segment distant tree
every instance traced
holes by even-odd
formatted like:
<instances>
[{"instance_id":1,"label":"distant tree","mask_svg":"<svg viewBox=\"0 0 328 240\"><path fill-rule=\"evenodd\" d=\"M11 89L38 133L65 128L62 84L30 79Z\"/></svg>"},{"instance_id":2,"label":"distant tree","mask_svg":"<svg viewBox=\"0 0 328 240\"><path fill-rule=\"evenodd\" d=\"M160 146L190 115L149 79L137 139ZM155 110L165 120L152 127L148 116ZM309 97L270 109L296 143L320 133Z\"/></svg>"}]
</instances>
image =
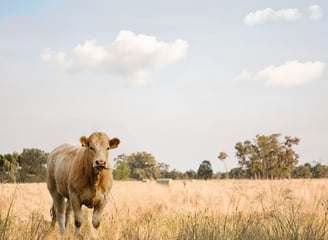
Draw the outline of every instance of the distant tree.
<instances>
[{"instance_id":1,"label":"distant tree","mask_svg":"<svg viewBox=\"0 0 328 240\"><path fill-rule=\"evenodd\" d=\"M7 161L2 154L1 156L0 154L0 183L6 182L7 180L6 171L7 173L7 166L9 165Z\"/></svg>"},{"instance_id":2,"label":"distant tree","mask_svg":"<svg viewBox=\"0 0 328 240\"><path fill-rule=\"evenodd\" d=\"M219 172L213 173L212 178L213 179L226 179L229 177L225 175L230 174L226 172L222 172L218 171Z\"/></svg>"},{"instance_id":3,"label":"distant tree","mask_svg":"<svg viewBox=\"0 0 328 240\"><path fill-rule=\"evenodd\" d=\"M154 173L154 177L157 178L166 178L169 172L169 165L165 163L160 162L156 164L155 172Z\"/></svg>"},{"instance_id":4,"label":"distant tree","mask_svg":"<svg viewBox=\"0 0 328 240\"><path fill-rule=\"evenodd\" d=\"M15 183L18 179L19 173L18 175L19 166L18 162L19 154L16 152L12 153L14 154L10 154L0 155L0 183L7 182L13 182Z\"/></svg>"},{"instance_id":5,"label":"distant tree","mask_svg":"<svg viewBox=\"0 0 328 240\"><path fill-rule=\"evenodd\" d=\"M183 179L187 178L185 174L183 172L179 171L178 170L174 168L174 169L169 171L165 176L165 178L178 179Z\"/></svg>"},{"instance_id":6,"label":"distant tree","mask_svg":"<svg viewBox=\"0 0 328 240\"><path fill-rule=\"evenodd\" d=\"M258 178L278 178L291 177L292 172L294 168L298 162L299 155L292 149L293 145L297 145L299 143L300 139L287 136L284 142L279 141L280 134L273 134L268 136L262 135L257 135L255 140L252 142L248 140L242 142L238 142L235 146L236 151L237 151L236 155L239 160L239 164L243 170L245 170L249 177Z\"/></svg>"},{"instance_id":7,"label":"distant tree","mask_svg":"<svg viewBox=\"0 0 328 240\"><path fill-rule=\"evenodd\" d=\"M146 178L150 179L152 178L156 178L156 174L157 168L155 159L153 155L149 153L145 152L137 152L139 153L134 153L128 156L127 158L127 162L131 171L130 176L132 178L138 179L141 180Z\"/></svg>"},{"instance_id":8,"label":"distant tree","mask_svg":"<svg viewBox=\"0 0 328 240\"><path fill-rule=\"evenodd\" d=\"M187 170L185 173L186 178L191 179L196 179L197 177L197 172L195 170L189 169L191 170Z\"/></svg>"},{"instance_id":9,"label":"distant tree","mask_svg":"<svg viewBox=\"0 0 328 240\"><path fill-rule=\"evenodd\" d=\"M19 171L20 173L20 181L23 182L41 182L45 181L46 175L46 168L48 153L47 153L42 150L33 148L31 149L23 149L23 151L19 156L19 162L21 167Z\"/></svg>"},{"instance_id":10,"label":"distant tree","mask_svg":"<svg viewBox=\"0 0 328 240\"><path fill-rule=\"evenodd\" d=\"M113 176L115 180L122 180L127 179L130 177L130 173L131 171L128 164L127 160L127 156L124 154L120 154L122 155L118 155L115 159L114 157L115 165L113 171Z\"/></svg>"},{"instance_id":11,"label":"distant tree","mask_svg":"<svg viewBox=\"0 0 328 240\"><path fill-rule=\"evenodd\" d=\"M310 178L312 177L312 173L311 168L312 168L310 163L306 163L303 165L295 167L293 171L292 172L292 178Z\"/></svg>"},{"instance_id":12,"label":"distant tree","mask_svg":"<svg viewBox=\"0 0 328 240\"><path fill-rule=\"evenodd\" d=\"M229 156L224 152L220 152L218 158L219 159L223 162L226 172L226 175L224 175L228 178L229 177L228 173L227 166L224 160Z\"/></svg>"},{"instance_id":13,"label":"distant tree","mask_svg":"<svg viewBox=\"0 0 328 240\"><path fill-rule=\"evenodd\" d=\"M212 178L213 173L212 166L210 162L211 161L205 160L200 164L200 165L197 172L197 175L199 179L203 179L208 180L206 179Z\"/></svg>"},{"instance_id":14,"label":"distant tree","mask_svg":"<svg viewBox=\"0 0 328 240\"><path fill-rule=\"evenodd\" d=\"M328 166L324 165L320 164L322 163L317 163L316 165L312 167L312 170L311 168L313 178L328 178Z\"/></svg>"},{"instance_id":15,"label":"distant tree","mask_svg":"<svg viewBox=\"0 0 328 240\"><path fill-rule=\"evenodd\" d=\"M231 169L229 173L229 177L233 179L240 179L247 178L247 174L246 174L245 170L242 169L244 168L239 167Z\"/></svg>"},{"instance_id":16,"label":"distant tree","mask_svg":"<svg viewBox=\"0 0 328 240\"><path fill-rule=\"evenodd\" d=\"M174 169L170 171L166 174L166 176L164 177L174 179L178 179L179 177L179 172L175 169Z\"/></svg>"},{"instance_id":17,"label":"distant tree","mask_svg":"<svg viewBox=\"0 0 328 240\"><path fill-rule=\"evenodd\" d=\"M299 156L293 149L293 145L298 145L300 141L300 139L295 137L295 138L289 137L291 136L286 136L285 139L284 146L281 147L280 152L281 153L280 158L285 166L286 166L287 170L288 177L291 178L291 175L294 168L298 162Z\"/></svg>"}]
</instances>

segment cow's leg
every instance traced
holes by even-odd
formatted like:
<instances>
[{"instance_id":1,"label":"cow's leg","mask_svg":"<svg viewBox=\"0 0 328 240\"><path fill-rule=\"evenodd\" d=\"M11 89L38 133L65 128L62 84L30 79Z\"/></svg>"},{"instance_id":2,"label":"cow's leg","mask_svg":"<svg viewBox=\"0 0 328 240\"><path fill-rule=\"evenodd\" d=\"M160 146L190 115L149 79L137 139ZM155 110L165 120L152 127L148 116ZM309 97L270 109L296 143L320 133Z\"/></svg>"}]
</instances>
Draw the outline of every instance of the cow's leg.
<instances>
[{"instance_id":1,"label":"cow's leg","mask_svg":"<svg viewBox=\"0 0 328 240\"><path fill-rule=\"evenodd\" d=\"M74 214L75 233L76 235L80 235L80 228L82 224L83 220L83 215L81 207L81 203L76 193L72 193L70 197L71 206L73 210Z\"/></svg>"},{"instance_id":2,"label":"cow's leg","mask_svg":"<svg viewBox=\"0 0 328 240\"><path fill-rule=\"evenodd\" d=\"M100 223L103 213L103 211L106 205L108 200L105 198L101 201L96 205L95 204L93 214L92 221L93 227L97 229L99 227Z\"/></svg>"},{"instance_id":3,"label":"cow's leg","mask_svg":"<svg viewBox=\"0 0 328 240\"><path fill-rule=\"evenodd\" d=\"M54 204L53 204L51 209L50 210L50 214L52 219L51 223L51 227L54 228L56 223L56 213L54 208Z\"/></svg>"},{"instance_id":4,"label":"cow's leg","mask_svg":"<svg viewBox=\"0 0 328 240\"><path fill-rule=\"evenodd\" d=\"M71 204L69 198L66 202L66 206L65 219L65 229L67 228L71 213Z\"/></svg>"},{"instance_id":5,"label":"cow's leg","mask_svg":"<svg viewBox=\"0 0 328 240\"><path fill-rule=\"evenodd\" d=\"M59 226L61 234L63 234L65 231L64 221L65 215L65 200L63 196L60 193L56 192L57 193L53 193L53 198L54 208L58 224L59 224Z\"/></svg>"}]
</instances>

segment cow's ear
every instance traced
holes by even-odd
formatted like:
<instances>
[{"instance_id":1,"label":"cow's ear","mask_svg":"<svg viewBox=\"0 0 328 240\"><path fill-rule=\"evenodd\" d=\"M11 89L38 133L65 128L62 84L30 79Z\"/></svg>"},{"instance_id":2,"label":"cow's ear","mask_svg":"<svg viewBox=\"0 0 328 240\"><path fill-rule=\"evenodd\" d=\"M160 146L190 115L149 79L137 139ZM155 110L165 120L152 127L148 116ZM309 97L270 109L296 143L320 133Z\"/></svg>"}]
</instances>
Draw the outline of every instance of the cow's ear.
<instances>
[{"instance_id":1,"label":"cow's ear","mask_svg":"<svg viewBox=\"0 0 328 240\"><path fill-rule=\"evenodd\" d=\"M83 147L88 147L88 141L87 137L83 136L80 138L80 142L82 146Z\"/></svg>"},{"instance_id":2,"label":"cow's ear","mask_svg":"<svg viewBox=\"0 0 328 240\"><path fill-rule=\"evenodd\" d=\"M117 147L120 143L120 139L116 138L112 138L112 140L111 138L109 142L110 148L111 149L117 148Z\"/></svg>"}]
</instances>

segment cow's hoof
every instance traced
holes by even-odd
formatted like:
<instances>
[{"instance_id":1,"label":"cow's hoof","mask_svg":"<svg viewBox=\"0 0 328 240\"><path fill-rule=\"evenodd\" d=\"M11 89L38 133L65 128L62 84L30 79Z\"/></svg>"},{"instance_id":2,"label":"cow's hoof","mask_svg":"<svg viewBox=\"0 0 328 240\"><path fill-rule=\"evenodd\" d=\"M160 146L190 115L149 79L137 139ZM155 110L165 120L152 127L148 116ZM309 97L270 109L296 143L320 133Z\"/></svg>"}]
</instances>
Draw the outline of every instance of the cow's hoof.
<instances>
[{"instance_id":1,"label":"cow's hoof","mask_svg":"<svg viewBox=\"0 0 328 240\"><path fill-rule=\"evenodd\" d=\"M92 223L94 228L97 229L98 229L99 225L100 227L100 222L94 223L95 222Z\"/></svg>"},{"instance_id":2,"label":"cow's hoof","mask_svg":"<svg viewBox=\"0 0 328 240\"><path fill-rule=\"evenodd\" d=\"M81 222L79 221L75 221L74 223L77 228L81 227Z\"/></svg>"}]
</instances>

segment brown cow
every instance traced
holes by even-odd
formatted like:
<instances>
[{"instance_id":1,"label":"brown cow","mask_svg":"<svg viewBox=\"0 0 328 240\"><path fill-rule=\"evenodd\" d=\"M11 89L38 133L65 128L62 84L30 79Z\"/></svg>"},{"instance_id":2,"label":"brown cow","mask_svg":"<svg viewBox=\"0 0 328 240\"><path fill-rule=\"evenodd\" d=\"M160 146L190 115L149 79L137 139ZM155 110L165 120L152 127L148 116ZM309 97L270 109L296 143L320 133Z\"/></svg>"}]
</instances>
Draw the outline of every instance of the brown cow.
<instances>
[{"instance_id":1,"label":"brown cow","mask_svg":"<svg viewBox=\"0 0 328 240\"><path fill-rule=\"evenodd\" d=\"M47 187L53 199L53 205L51 210L52 216L52 226L54 226L57 220L62 235L65 232L72 207L74 213L76 232L77 236L79 234L81 225L83 220L83 215L80 206L85 205L90 208L94 208L92 222L94 228L99 228L103 210L108 201L108 194L112 185L112 172L108 160L108 150L115 148L119 145L120 141L117 137L110 139L105 133L95 132L88 137L82 136L80 140L82 147L65 144L58 147L51 152L48 158L47 177ZM65 198L67 199L65 204Z\"/></svg>"}]
</instances>

